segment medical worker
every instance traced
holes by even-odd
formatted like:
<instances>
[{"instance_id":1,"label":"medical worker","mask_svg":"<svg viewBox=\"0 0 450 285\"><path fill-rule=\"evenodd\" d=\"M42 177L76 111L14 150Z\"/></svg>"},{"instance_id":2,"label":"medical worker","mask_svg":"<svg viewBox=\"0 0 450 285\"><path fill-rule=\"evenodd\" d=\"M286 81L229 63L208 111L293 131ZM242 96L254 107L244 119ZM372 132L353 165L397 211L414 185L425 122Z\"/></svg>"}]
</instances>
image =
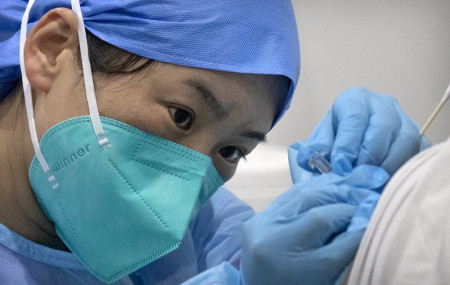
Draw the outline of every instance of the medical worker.
<instances>
[{"instance_id":1,"label":"medical worker","mask_svg":"<svg viewBox=\"0 0 450 285\"><path fill-rule=\"evenodd\" d=\"M259 144L287 109L299 76L299 49L295 18L289 1L159 1L65 1L61 0L11 1L0 2L0 45L2 52L0 63L0 265L0 284L178 284L184 281L209 284L214 280L222 284L255 283L266 276L275 282L284 278L286 284L334 282L353 257L363 231L344 231L359 204L386 180L385 170L391 173L418 150L419 140L416 127L399 109L392 99L361 89L352 89L343 94L316 131L315 139L299 152L313 152L318 146L329 153L337 175L306 178L269 207L282 215L300 213L295 229L302 238L292 241L281 256L276 255L285 231L270 232L275 215L261 215L243 231L243 224L253 216L253 210L220 186L234 174L238 161ZM256 238L271 246L254 251ZM282 261L284 271L296 273L283 277L276 266ZM304 246L308 253L289 252ZM389 140L379 138L380 133L390 133ZM290 263L285 256L302 256ZM407 147L399 147L405 139L411 142ZM347 196L331 189L346 189ZM328 248L326 240L339 244ZM317 217L321 217L322 226L316 226ZM303 166L300 154L297 165Z\"/></svg>"}]
</instances>

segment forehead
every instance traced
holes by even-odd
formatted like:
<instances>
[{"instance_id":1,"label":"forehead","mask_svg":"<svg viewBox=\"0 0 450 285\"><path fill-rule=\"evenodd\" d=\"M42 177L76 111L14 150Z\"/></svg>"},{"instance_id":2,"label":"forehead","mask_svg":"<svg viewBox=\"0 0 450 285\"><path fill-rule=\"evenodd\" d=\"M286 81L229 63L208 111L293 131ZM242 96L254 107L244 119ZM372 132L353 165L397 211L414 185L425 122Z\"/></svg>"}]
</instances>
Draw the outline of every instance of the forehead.
<instances>
[{"instance_id":1,"label":"forehead","mask_svg":"<svg viewBox=\"0 0 450 285\"><path fill-rule=\"evenodd\" d=\"M151 74L159 79L159 83L168 84L173 88L181 92L186 89L193 89L200 93L209 104L211 108L215 108L218 112L220 116L225 116L227 112L237 113L242 118L253 116L272 123L288 91L290 82L286 77L282 76L237 73L203 69L181 66L164 63L158 63L150 70Z\"/></svg>"}]
</instances>

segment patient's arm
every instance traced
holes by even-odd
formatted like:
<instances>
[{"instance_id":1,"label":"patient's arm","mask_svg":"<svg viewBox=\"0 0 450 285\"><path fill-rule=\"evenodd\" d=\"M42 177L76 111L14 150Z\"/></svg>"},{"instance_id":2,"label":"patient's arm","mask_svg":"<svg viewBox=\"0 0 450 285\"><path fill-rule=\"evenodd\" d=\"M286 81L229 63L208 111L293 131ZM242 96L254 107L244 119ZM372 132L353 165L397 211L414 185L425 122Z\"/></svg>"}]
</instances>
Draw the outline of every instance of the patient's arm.
<instances>
[{"instance_id":1,"label":"patient's arm","mask_svg":"<svg viewBox=\"0 0 450 285\"><path fill-rule=\"evenodd\" d=\"M419 154L411 160L393 177L383 193L355 258L348 283L352 285L361 284L446 284L450 278L449 268L450 260L450 178L447 165L450 158L450 140L447 141Z\"/></svg>"}]
</instances>

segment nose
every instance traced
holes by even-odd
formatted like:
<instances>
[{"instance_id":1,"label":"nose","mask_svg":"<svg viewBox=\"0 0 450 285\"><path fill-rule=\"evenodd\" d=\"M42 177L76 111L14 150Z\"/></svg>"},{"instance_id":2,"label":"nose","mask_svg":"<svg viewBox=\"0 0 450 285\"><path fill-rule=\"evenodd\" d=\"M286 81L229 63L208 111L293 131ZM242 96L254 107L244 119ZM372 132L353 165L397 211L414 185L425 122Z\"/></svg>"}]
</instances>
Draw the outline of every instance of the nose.
<instances>
[{"instance_id":1,"label":"nose","mask_svg":"<svg viewBox=\"0 0 450 285\"><path fill-rule=\"evenodd\" d=\"M193 135L188 138L184 138L181 142L177 142L193 150L208 156L210 157L214 166L221 176L224 181L229 180L233 175L237 167L225 164L222 162L220 157L218 154L220 150L216 136L209 132L206 132L200 135L198 134Z\"/></svg>"},{"instance_id":2,"label":"nose","mask_svg":"<svg viewBox=\"0 0 450 285\"><path fill-rule=\"evenodd\" d=\"M205 133L201 134L196 133L198 134L192 134L191 136L183 138L182 140L178 142L180 144L193 150L208 156L212 158L214 155L215 150L214 149L215 141L213 135Z\"/></svg>"}]
</instances>

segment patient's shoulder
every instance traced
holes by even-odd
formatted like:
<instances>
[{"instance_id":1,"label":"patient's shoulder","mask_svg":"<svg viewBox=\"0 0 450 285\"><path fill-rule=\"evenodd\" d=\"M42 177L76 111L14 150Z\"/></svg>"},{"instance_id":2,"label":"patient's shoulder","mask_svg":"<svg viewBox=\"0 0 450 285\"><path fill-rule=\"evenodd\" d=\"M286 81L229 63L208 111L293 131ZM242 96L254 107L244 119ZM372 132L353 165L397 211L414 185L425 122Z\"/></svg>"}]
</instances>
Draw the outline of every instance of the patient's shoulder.
<instances>
[{"instance_id":1,"label":"patient's shoulder","mask_svg":"<svg viewBox=\"0 0 450 285\"><path fill-rule=\"evenodd\" d=\"M448 167L450 159L450 139L423 152L412 159L394 175L382 195L366 232L355 260L349 284L439 284L443 280L450 280L450 273L446 269L446 265L450 264L450 213L450 172Z\"/></svg>"}]
</instances>

